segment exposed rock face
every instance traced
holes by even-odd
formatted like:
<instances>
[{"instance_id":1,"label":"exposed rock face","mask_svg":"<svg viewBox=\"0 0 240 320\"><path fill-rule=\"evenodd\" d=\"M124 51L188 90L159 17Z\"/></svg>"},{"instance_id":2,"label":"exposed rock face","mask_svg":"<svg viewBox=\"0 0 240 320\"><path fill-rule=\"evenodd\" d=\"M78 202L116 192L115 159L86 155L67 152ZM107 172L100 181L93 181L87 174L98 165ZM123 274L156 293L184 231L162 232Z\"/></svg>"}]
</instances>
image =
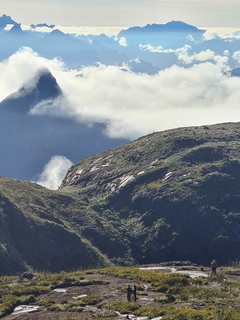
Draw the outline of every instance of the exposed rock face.
<instances>
[{"instance_id":1,"label":"exposed rock face","mask_svg":"<svg viewBox=\"0 0 240 320\"><path fill-rule=\"evenodd\" d=\"M226 263L230 260L238 259L240 252L240 213L239 209L240 197L240 144L239 140L240 134L239 122L218 125L177 129L152 134L104 153L84 159L70 169L61 186L61 190L86 199L106 219L116 227L125 229L121 236L128 239L132 257L139 263L153 263L171 260L188 260L204 264L208 264L214 256L221 263Z\"/></svg>"}]
</instances>

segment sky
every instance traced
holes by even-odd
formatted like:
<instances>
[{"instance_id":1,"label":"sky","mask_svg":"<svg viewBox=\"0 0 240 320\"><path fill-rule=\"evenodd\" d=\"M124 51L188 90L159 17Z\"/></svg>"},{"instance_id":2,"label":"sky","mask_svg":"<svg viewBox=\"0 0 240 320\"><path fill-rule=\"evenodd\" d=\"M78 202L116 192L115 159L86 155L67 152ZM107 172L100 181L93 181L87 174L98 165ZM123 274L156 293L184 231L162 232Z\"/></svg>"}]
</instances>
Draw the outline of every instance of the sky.
<instances>
[{"instance_id":1,"label":"sky","mask_svg":"<svg viewBox=\"0 0 240 320\"><path fill-rule=\"evenodd\" d=\"M198 27L227 27L240 28L239 14L240 10L240 4L239 0L199 0L120 0L47 0L0 0L1 15L6 14L11 16L13 20L23 24L30 24L45 23L66 26L96 26L100 27L105 26L109 26L127 27L135 25L141 26L154 23L164 23L174 20L180 20Z\"/></svg>"}]
</instances>

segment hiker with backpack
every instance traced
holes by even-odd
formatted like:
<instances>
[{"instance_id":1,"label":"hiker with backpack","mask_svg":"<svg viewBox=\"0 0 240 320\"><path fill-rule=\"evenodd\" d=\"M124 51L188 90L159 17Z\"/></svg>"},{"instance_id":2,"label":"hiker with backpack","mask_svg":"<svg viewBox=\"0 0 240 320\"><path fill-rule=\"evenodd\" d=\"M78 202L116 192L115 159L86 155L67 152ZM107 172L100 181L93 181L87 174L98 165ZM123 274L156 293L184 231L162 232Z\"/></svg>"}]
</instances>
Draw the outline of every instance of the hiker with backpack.
<instances>
[{"instance_id":1,"label":"hiker with backpack","mask_svg":"<svg viewBox=\"0 0 240 320\"><path fill-rule=\"evenodd\" d=\"M211 263L211 265L212 275L216 275L217 264L215 260L213 259Z\"/></svg>"}]
</instances>

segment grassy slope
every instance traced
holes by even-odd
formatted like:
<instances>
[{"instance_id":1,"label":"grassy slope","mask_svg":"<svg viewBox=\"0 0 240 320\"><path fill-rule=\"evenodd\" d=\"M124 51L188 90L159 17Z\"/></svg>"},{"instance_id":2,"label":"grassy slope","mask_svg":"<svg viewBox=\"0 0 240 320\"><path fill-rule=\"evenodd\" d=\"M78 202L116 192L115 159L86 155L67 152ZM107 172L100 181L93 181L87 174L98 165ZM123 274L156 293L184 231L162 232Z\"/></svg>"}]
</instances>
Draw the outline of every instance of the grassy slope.
<instances>
[{"instance_id":1,"label":"grassy slope","mask_svg":"<svg viewBox=\"0 0 240 320\"><path fill-rule=\"evenodd\" d=\"M207 263L215 256L222 263L238 258L240 251L240 213L239 209L240 195L240 128L238 123L228 123L210 126L183 128L154 133L122 146L98 155L94 155L83 160L71 168L61 186L61 190L76 197L89 201L89 206L117 230L129 245L129 256L141 263L158 262L166 260L189 260L201 263ZM115 253L115 261L123 260ZM102 237L95 233L93 237L97 239ZM104 251L104 246L98 246Z\"/></svg>"},{"instance_id":2,"label":"grassy slope","mask_svg":"<svg viewBox=\"0 0 240 320\"><path fill-rule=\"evenodd\" d=\"M35 184L0 177L0 274L21 272L29 265L36 269L56 271L107 264L111 262L127 265L137 263L152 263L169 260L189 260L207 265L214 258L222 264L238 259L240 252L240 214L239 210L240 178L240 130L238 122L211 126L184 128L155 133L101 154L95 155L82 160L70 169L59 191L52 192Z\"/></svg>"},{"instance_id":3,"label":"grassy slope","mask_svg":"<svg viewBox=\"0 0 240 320\"><path fill-rule=\"evenodd\" d=\"M80 228L81 224L92 225L91 217L86 214L87 213L81 202L66 195L61 195L56 192L52 192L42 187L32 183L8 179L0 177L0 241L1 245L0 250L1 261L0 268L0 274L7 273L11 274L25 269L29 265L38 270L46 270L57 271L65 269L72 269L82 267L102 265L108 263L107 259L82 236ZM71 223L74 215L78 215L79 227L74 230Z\"/></svg>"}]
</instances>

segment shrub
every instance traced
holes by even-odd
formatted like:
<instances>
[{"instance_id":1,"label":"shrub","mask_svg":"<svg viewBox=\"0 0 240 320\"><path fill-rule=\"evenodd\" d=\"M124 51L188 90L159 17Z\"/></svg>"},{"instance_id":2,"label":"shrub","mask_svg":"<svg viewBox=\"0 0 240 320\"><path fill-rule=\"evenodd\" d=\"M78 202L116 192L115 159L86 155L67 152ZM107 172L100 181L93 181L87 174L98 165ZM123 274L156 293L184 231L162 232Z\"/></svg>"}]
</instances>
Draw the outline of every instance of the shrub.
<instances>
[{"instance_id":1,"label":"shrub","mask_svg":"<svg viewBox=\"0 0 240 320\"><path fill-rule=\"evenodd\" d=\"M101 296L97 295L92 295L90 296L86 296L79 299L79 304L83 306L90 305L96 305L102 301L102 300Z\"/></svg>"}]
</instances>

